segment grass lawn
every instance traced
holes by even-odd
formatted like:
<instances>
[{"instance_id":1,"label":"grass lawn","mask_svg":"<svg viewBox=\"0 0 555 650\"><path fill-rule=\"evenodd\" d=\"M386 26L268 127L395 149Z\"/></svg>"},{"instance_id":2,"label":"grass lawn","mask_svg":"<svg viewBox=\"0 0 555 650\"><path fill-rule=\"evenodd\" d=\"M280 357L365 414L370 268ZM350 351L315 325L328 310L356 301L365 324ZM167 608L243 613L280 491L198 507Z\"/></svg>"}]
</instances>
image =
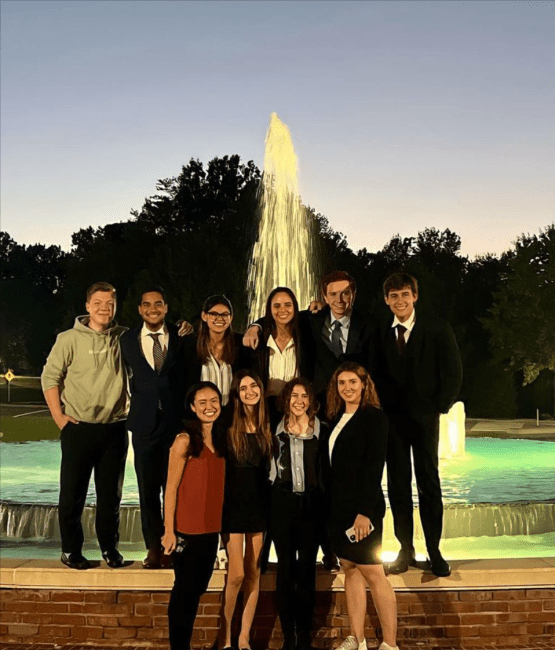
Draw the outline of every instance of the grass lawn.
<instances>
[{"instance_id":1,"label":"grass lawn","mask_svg":"<svg viewBox=\"0 0 555 650\"><path fill-rule=\"evenodd\" d=\"M60 432L50 415L45 406L37 405L36 406L16 404L10 405L4 403L1 408L0 423L1 441L7 442L30 441L48 439L55 439L59 437Z\"/></svg>"}]
</instances>

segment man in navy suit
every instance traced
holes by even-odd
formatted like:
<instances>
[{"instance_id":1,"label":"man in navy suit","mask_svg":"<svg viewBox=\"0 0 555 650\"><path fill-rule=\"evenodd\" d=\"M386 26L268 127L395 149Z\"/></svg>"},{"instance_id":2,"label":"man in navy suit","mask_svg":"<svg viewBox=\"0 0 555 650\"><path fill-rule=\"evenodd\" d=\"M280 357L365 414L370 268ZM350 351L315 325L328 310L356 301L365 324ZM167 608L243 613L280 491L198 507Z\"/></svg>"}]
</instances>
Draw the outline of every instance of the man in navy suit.
<instances>
[{"instance_id":1,"label":"man in navy suit","mask_svg":"<svg viewBox=\"0 0 555 650\"><path fill-rule=\"evenodd\" d=\"M312 351L312 380L315 392L321 405L320 413L325 419L326 392L333 373L344 361L354 361L369 370L370 360L371 329L367 320L354 306L356 295L356 284L354 278L344 271L337 270L327 274L321 281L320 285L322 297L325 302L324 308L315 313L303 312L311 329Z\"/></svg>"},{"instance_id":2,"label":"man in navy suit","mask_svg":"<svg viewBox=\"0 0 555 650\"><path fill-rule=\"evenodd\" d=\"M127 426L132 435L140 503L142 531L148 553L143 562L143 567L148 569L159 568L168 561L162 552L161 539L164 531L162 514L161 493L165 488L168 467L169 449L182 422L184 397L184 366L180 339L175 328L164 323L168 308L163 288L153 287L143 291L138 308L143 321L143 325L125 333L121 338L121 349L123 358L129 372L131 400Z\"/></svg>"},{"instance_id":3,"label":"man in navy suit","mask_svg":"<svg viewBox=\"0 0 555 650\"><path fill-rule=\"evenodd\" d=\"M408 570L409 565L415 565L415 553L413 543L413 516L411 451L419 497L420 514L432 573L438 576L448 576L451 569L439 551L443 520L443 503L438 466L439 422L440 414L447 413L457 398L462 383L462 364L454 333L448 323L415 307L418 297L417 280L406 273L395 273L384 282L384 299L393 314L380 324L376 360L376 365L372 369L380 400L390 422L387 455L388 493L394 521L395 534L401 545L398 557L389 567L390 573L401 573Z\"/></svg>"}]
</instances>

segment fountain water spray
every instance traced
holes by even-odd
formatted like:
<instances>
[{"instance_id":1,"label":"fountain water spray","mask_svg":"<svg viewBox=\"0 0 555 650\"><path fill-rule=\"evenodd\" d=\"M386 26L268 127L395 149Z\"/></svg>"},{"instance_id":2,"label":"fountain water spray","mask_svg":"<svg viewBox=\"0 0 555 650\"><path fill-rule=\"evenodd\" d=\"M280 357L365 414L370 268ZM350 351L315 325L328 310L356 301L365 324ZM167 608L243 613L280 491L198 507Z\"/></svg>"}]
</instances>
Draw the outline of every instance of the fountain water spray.
<instances>
[{"instance_id":1,"label":"fountain water spray","mask_svg":"<svg viewBox=\"0 0 555 650\"><path fill-rule=\"evenodd\" d=\"M268 294L277 286L287 286L293 290L302 309L307 308L311 300L317 297L316 289L314 257L306 212L301 204L297 174L297 159L289 130L276 114L272 112L266 138L263 176L260 189L260 215L259 232L249 267L248 285L251 322L263 315Z\"/></svg>"}]
</instances>

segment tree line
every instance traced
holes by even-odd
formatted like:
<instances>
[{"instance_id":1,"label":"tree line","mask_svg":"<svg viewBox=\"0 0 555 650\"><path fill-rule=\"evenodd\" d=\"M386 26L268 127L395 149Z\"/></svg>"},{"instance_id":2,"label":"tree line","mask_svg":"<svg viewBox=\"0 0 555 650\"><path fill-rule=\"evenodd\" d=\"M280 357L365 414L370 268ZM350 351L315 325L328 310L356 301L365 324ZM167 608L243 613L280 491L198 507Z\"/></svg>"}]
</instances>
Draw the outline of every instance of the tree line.
<instances>
[{"instance_id":1,"label":"tree line","mask_svg":"<svg viewBox=\"0 0 555 650\"><path fill-rule=\"evenodd\" d=\"M39 374L57 333L72 326L75 316L84 312L84 289L97 280L106 280L118 288L119 305L117 319L127 325L138 324L137 301L142 286L159 283L167 291L171 318L197 318L204 298L216 292L227 295L236 309L234 325L239 330L247 324L247 267L258 229L258 193L262 174L252 161L242 163L238 154L214 159L206 165L192 158L178 176L157 181L156 192L124 222L74 232L69 253L56 246L18 244L5 232L0 232L0 331L0 371L11 368L18 374ZM428 228L414 237L395 236L377 253L364 249L354 253L343 234L332 229L327 219L308 206L306 212L319 262L319 274L342 268L357 278L359 308L375 312L384 308L381 286L386 276L401 269L417 277L420 285L419 307L431 310L452 324L461 350L465 374L462 396L470 417L534 417L537 409L553 415L555 396L555 223L535 235L523 234L510 250L499 256L487 255L471 260L460 253L461 239L454 231Z\"/></svg>"}]
</instances>

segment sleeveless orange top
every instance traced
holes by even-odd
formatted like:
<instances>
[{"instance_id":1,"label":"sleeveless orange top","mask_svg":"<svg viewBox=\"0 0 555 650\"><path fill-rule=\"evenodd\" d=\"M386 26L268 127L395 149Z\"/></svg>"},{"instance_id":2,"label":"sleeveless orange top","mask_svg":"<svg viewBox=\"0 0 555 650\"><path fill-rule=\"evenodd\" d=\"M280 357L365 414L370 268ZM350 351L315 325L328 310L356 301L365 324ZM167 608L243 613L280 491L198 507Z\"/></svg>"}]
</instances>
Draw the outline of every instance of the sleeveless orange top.
<instances>
[{"instance_id":1,"label":"sleeveless orange top","mask_svg":"<svg viewBox=\"0 0 555 650\"><path fill-rule=\"evenodd\" d=\"M188 458L178 490L177 496L176 519L176 531L186 534L195 534L216 533L221 531L222 511L224 492L225 470L225 459L214 454L205 444L198 458L192 457Z\"/></svg>"}]
</instances>

